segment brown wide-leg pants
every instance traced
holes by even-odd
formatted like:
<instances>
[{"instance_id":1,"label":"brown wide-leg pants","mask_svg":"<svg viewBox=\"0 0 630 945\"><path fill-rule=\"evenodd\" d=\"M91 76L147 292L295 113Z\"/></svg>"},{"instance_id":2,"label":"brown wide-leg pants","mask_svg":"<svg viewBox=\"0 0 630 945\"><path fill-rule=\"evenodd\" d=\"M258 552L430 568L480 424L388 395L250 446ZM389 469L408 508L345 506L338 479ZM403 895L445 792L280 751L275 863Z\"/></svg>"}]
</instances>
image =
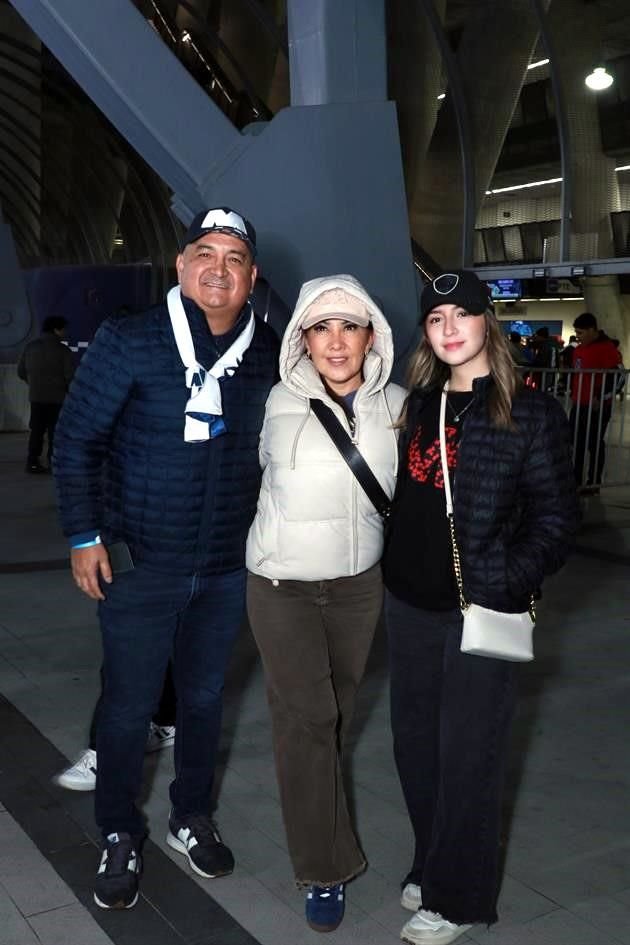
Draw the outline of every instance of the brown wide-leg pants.
<instances>
[{"instance_id":1,"label":"brown wide-leg pants","mask_svg":"<svg viewBox=\"0 0 630 945\"><path fill-rule=\"evenodd\" d=\"M326 886L349 880L364 869L365 861L348 814L342 775L341 749L353 712L356 692L362 677L382 605L381 573L379 564L358 576L322 581L273 581L249 573L248 578L247 603L249 619L264 665L271 716L276 767L289 851L298 884Z\"/></svg>"}]
</instances>

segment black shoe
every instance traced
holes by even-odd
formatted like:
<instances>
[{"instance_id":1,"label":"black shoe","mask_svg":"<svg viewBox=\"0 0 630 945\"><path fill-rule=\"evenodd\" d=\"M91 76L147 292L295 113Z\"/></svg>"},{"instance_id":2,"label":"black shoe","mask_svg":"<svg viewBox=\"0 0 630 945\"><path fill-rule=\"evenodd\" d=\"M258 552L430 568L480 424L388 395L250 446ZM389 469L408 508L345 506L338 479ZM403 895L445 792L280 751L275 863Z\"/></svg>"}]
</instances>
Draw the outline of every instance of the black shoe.
<instances>
[{"instance_id":1,"label":"black shoe","mask_svg":"<svg viewBox=\"0 0 630 945\"><path fill-rule=\"evenodd\" d=\"M104 844L101 861L94 886L94 902L103 909L131 909L138 900L139 875L142 867L141 855L137 852L135 840L127 833L112 833L107 836Z\"/></svg>"},{"instance_id":2,"label":"black shoe","mask_svg":"<svg viewBox=\"0 0 630 945\"><path fill-rule=\"evenodd\" d=\"M46 474L50 471L38 462L28 462L25 468L27 473L34 474Z\"/></svg>"},{"instance_id":3,"label":"black shoe","mask_svg":"<svg viewBox=\"0 0 630 945\"><path fill-rule=\"evenodd\" d=\"M213 878L230 874L234 868L234 858L228 847L224 845L214 822L208 816L196 814L177 820L172 811L169 820L169 831L166 838L167 844L177 851L186 855L193 870L198 874L207 878Z\"/></svg>"}]
</instances>

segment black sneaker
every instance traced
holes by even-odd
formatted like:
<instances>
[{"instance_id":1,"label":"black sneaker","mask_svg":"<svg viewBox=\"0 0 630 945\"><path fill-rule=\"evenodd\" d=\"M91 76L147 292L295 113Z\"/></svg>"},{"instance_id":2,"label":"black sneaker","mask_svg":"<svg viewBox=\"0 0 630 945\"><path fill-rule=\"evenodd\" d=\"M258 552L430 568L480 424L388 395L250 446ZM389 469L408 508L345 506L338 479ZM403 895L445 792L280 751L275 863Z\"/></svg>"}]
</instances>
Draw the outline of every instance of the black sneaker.
<instances>
[{"instance_id":1,"label":"black sneaker","mask_svg":"<svg viewBox=\"0 0 630 945\"><path fill-rule=\"evenodd\" d=\"M127 833L110 833L105 840L102 856L94 887L94 902L103 909L131 909L138 901L138 886L142 863L133 838Z\"/></svg>"},{"instance_id":2,"label":"black sneaker","mask_svg":"<svg viewBox=\"0 0 630 945\"><path fill-rule=\"evenodd\" d=\"M202 877L213 878L230 874L234 868L234 859L230 850L222 841L216 826L207 815L191 815L178 820L171 811L169 822L169 831L166 838L167 843L175 850L186 855L193 870Z\"/></svg>"}]
</instances>

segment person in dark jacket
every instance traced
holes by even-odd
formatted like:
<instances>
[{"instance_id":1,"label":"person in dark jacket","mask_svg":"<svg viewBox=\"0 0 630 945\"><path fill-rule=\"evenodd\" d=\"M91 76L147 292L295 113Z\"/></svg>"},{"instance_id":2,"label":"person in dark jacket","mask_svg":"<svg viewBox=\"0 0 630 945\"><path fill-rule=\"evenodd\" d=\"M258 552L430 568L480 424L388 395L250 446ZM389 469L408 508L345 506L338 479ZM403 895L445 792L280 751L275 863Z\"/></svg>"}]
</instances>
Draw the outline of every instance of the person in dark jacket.
<instances>
[{"instance_id":1,"label":"person in dark jacket","mask_svg":"<svg viewBox=\"0 0 630 945\"><path fill-rule=\"evenodd\" d=\"M385 610L390 652L391 712L396 762L415 837L413 864L402 885L402 905L416 912L402 929L401 938L416 945L453 942L474 924L496 922L500 804L508 735L515 702L515 663L460 652L463 619L455 574L439 447L439 412L443 388L447 389L445 434L448 470L453 483L454 525L459 548L465 600L501 612L523 613L546 575L555 572L565 561L578 520L566 415L553 397L523 386L492 308L488 289L472 271L458 270L440 275L424 288L420 305L425 335L410 364L411 387L401 421L399 476L388 544L383 564L386 597Z\"/></svg>"},{"instance_id":2,"label":"person in dark jacket","mask_svg":"<svg viewBox=\"0 0 630 945\"><path fill-rule=\"evenodd\" d=\"M63 316L53 315L44 320L40 337L27 344L18 362L17 369L18 376L28 384L31 412L26 471L32 474L49 473L53 448L54 433L60 410L73 376L75 365L72 351L63 343L67 322ZM45 437L47 441L48 467L42 465L41 458Z\"/></svg>"},{"instance_id":3,"label":"person in dark jacket","mask_svg":"<svg viewBox=\"0 0 630 945\"><path fill-rule=\"evenodd\" d=\"M173 655L177 724L174 749L175 777L170 787L171 811L166 842L187 857L195 873L211 878L232 872L234 861L209 815L220 725L225 667L245 612L245 540L255 512L260 480L258 441L267 395L277 379L278 341L274 331L255 315L249 300L256 276L256 236L251 224L230 208L214 208L200 213L192 220L176 263L179 285L169 291L166 303L139 314L110 318L101 326L83 358L58 422L54 467L63 530L70 540L72 571L77 586L98 603L103 646L104 688L96 740L98 759L95 800L96 819L103 836L103 852L93 895L100 908L131 908L137 900L145 822L135 803L141 782L143 756L151 717L157 706L169 658Z\"/></svg>"}]
</instances>

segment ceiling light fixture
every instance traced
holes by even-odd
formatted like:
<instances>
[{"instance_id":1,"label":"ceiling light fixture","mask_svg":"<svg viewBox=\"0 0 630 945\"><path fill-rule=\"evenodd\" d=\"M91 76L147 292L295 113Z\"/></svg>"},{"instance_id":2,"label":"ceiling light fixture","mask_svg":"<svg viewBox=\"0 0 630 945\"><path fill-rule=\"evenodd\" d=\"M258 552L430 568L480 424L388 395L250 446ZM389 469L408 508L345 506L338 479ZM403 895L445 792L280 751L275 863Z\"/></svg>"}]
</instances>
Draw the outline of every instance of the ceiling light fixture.
<instances>
[{"instance_id":1,"label":"ceiling light fixture","mask_svg":"<svg viewBox=\"0 0 630 945\"><path fill-rule=\"evenodd\" d=\"M553 184L561 182L563 178L559 177L545 180L529 182L528 183L493 189L486 191L486 195L494 195L509 192L541 186Z\"/></svg>"},{"instance_id":2,"label":"ceiling light fixture","mask_svg":"<svg viewBox=\"0 0 630 945\"><path fill-rule=\"evenodd\" d=\"M550 58L544 58L537 61L530 63L527 67L528 70L530 70L544 66L550 63Z\"/></svg>"},{"instance_id":3,"label":"ceiling light fixture","mask_svg":"<svg viewBox=\"0 0 630 945\"><path fill-rule=\"evenodd\" d=\"M593 91L601 91L610 87L613 83L613 77L607 72L605 67L599 66L594 69L585 79L586 86Z\"/></svg>"},{"instance_id":4,"label":"ceiling light fixture","mask_svg":"<svg viewBox=\"0 0 630 945\"><path fill-rule=\"evenodd\" d=\"M561 177L529 182L522 184L492 189L485 192L486 196L497 195L524 189L534 188L540 186L561 183L564 178ZM618 172L630 171L630 164L626 165L618 166L613 169Z\"/></svg>"}]
</instances>

